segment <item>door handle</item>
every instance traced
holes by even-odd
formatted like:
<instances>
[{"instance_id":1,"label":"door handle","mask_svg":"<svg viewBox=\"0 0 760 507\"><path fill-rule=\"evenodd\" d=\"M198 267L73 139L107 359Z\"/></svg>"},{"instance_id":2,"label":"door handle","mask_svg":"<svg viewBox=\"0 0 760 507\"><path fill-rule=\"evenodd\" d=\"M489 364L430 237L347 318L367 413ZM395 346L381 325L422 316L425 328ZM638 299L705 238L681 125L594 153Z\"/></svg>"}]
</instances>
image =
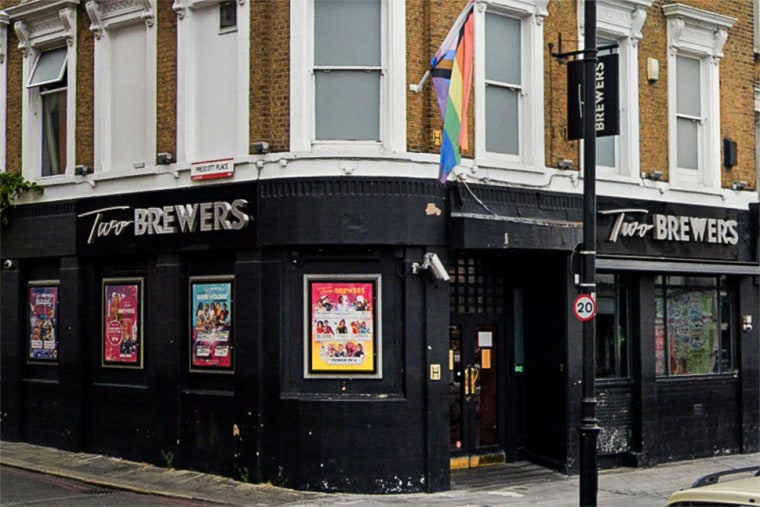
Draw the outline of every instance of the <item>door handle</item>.
<instances>
[{"instance_id":1,"label":"door handle","mask_svg":"<svg viewBox=\"0 0 760 507\"><path fill-rule=\"evenodd\" d=\"M479 380L480 370L476 367L468 365L465 370L465 376L464 380L465 384L465 395L469 396L476 394L477 384Z\"/></svg>"},{"instance_id":2,"label":"door handle","mask_svg":"<svg viewBox=\"0 0 760 507\"><path fill-rule=\"evenodd\" d=\"M476 394L477 390L477 384L479 380L480 370L476 367L470 367L470 394Z\"/></svg>"}]
</instances>

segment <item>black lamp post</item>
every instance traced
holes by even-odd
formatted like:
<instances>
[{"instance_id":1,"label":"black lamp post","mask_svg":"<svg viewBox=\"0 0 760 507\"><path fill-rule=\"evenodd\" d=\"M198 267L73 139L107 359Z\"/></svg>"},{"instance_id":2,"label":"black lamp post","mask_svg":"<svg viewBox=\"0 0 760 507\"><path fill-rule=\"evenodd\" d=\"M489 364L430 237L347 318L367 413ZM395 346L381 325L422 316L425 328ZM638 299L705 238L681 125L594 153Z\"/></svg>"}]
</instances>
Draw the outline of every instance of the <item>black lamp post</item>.
<instances>
[{"instance_id":1,"label":"black lamp post","mask_svg":"<svg viewBox=\"0 0 760 507\"><path fill-rule=\"evenodd\" d=\"M596 248L596 144L595 117L595 75L597 59L596 12L596 0L584 0L584 50L583 62L584 74L583 135L584 142L583 187L583 244L581 252L581 292L595 296ZM583 322L583 351L581 425L579 426L580 506L596 506L598 487L597 456L596 447L599 428L596 417L595 378L595 337L596 331L595 318Z\"/></svg>"}]
</instances>

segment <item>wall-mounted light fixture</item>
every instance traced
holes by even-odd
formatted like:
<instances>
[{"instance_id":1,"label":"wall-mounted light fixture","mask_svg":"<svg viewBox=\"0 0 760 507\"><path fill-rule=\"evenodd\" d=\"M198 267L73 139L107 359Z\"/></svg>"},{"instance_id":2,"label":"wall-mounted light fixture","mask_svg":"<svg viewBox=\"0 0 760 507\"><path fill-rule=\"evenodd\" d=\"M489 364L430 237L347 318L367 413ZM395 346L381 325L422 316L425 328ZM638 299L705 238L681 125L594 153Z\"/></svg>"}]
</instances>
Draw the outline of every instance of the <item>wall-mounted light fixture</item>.
<instances>
[{"instance_id":1,"label":"wall-mounted light fixture","mask_svg":"<svg viewBox=\"0 0 760 507\"><path fill-rule=\"evenodd\" d=\"M430 252L424 253L422 264L415 262L412 265L412 273L417 274L421 271L430 269L436 278L443 281L449 281L450 277L447 270L436 253Z\"/></svg>"},{"instance_id":2,"label":"wall-mounted light fixture","mask_svg":"<svg viewBox=\"0 0 760 507\"><path fill-rule=\"evenodd\" d=\"M173 154L170 152L159 152L156 157L156 163L159 165L167 165L173 163Z\"/></svg>"},{"instance_id":3,"label":"wall-mounted light fixture","mask_svg":"<svg viewBox=\"0 0 760 507\"><path fill-rule=\"evenodd\" d=\"M659 62L656 58L648 57L647 60L647 80L651 83L656 82L659 78Z\"/></svg>"},{"instance_id":4,"label":"wall-mounted light fixture","mask_svg":"<svg viewBox=\"0 0 760 507\"><path fill-rule=\"evenodd\" d=\"M733 181L731 185L732 190L737 191L745 190L746 189L748 185L746 181Z\"/></svg>"},{"instance_id":5,"label":"wall-mounted light fixture","mask_svg":"<svg viewBox=\"0 0 760 507\"><path fill-rule=\"evenodd\" d=\"M79 165L75 165L74 171L76 175L83 176L85 176L92 173L92 171L90 167L84 164L77 164Z\"/></svg>"},{"instance_id":6,"label":"wall-mounted light fixture","mask_svg":"<svg viewBox=\"0 0 760 507\"><path fill-rule=\"evenodd\" d=\"M269 151L269 143L265 141L260 141L250 144L250 152L258 154L267 154Z\"/></svg>"},{"instance_id":7,"label":"wall-mounted light fixture","mask_svg":"<svg viewBox=\"0 0 760 507\"><path fill-rule=\"evenodd\" d=\"M7 270L12 269L15 267L15 264L12 259L5 259L2 263L2 267Z\"/></svg>"}]
</instances>

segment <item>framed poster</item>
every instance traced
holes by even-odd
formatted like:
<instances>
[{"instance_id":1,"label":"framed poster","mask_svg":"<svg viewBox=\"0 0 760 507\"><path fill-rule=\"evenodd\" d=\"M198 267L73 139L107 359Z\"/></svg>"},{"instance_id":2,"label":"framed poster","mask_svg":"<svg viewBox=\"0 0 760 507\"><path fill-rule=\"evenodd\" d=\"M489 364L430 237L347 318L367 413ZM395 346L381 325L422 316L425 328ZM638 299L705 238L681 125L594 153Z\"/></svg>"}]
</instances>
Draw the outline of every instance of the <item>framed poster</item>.
<instances>
[{"instance_id":1,"label":"framed poster","mask_svg":"<svg viewBox=\"0 0 760 507\"><path fill-rule=\"evenodd\" d=\"M381 357L381 336L380 313L381 275L368 275L306 275L304 279L305 304L304 373L305 378L341 378L358 375L371 378L382 378Z\"/></svg>"},{"instance_id":2,"label":"framed poster","mask_svg":"<svg viewBox=\"0 0 760 507\"><path fill-rule=\"evenodd\" d=\"M222 371L233 373L233 338L232 329L233 307L233 276L226 277L191 277L190 282L190 371L198 371L215 372Z\"/></svg>"},{"instance_id":3,"label":"framed poster","mask_svg":"<svg viewBox=\"0 0 760 507\"><path fill-rule=\"evenodd\" d=\"M34 281L28 283L28 302L29 306L27 356L27 363L40 363L49 364L56 363L58 359L58 315L59 293L58 281Z\"/></svg>"},{"instance_id":4,"label":"framed poster","mask_svg":"<svg viewBox=\"0 0 760 507\"><path fill-rule=\"evenodd\" d=\"M103 280L103 302L102 313L103 331L102 344L103 348L102 363L103 367L120 367L143 368L143 296L142 292L143 284L143 278L114 278Z\"/></svg>"}]
</instances>

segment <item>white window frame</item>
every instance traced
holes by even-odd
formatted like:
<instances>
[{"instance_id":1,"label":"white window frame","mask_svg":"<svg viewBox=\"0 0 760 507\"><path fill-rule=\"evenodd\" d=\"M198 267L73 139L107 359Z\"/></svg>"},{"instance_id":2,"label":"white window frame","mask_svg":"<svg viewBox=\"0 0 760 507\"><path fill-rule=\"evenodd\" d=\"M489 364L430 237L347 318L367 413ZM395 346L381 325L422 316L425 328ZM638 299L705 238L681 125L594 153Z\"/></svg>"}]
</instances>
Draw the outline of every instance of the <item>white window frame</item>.
<instances>
[{"instance_id":1,"label":"white window frame","mask_svg":"<svg viewBox=\"0 0 760 507\"><path fill-rule=\"evenodd\" d=\"M664 5L662 8L667 21L668 43L669 163L670 184L672 188L688 190L721 189L720 132L720 99L719 62L723 55L722 48L728 36L728 31L736 20L730 17L695 8L678 3ZM678 55L700 59L701 123L700 139L697 146L698 152L699 167L697 171L678 167L677 114L677 82L676 69Z\"/></svg>"},{"instance_id":2,"label":"white window frame","mask_svg":"<svg viewBox=\"0 0 760 507\"><path fill-rule=\"evenodd\" d=\"M22 173L26 179L37 182L44 185L64 181L74 173L76 150L76 92L77 46L76 42L77 24L77 9L78 0L50 0L45 2L27 2L6 10L19 40L19 47L24 57L22 67L22 85L24 90L22 96ZM26 88L33 68L40 53L63 46L67 49L66 80L66 160L62 162L64 168L61 174L43 177L41 173L42 167L42 102L39 87Z\"/></svg>"},{"instance_id":3,"label":"white window frame","mask_svg":"<svg viewBox=\"0 0 760 507\"><path fill-rule=\"evenodd\" d=\"M95 34L94 67L94 108L95 112L94 151L94 171L129 175L138 174L133 169L142 169L155 166L156 139L157 47L157 35L154 26L155 16L152 3L156 0L129 0L125 1L103 0L89 0L85 6L91 22L90 29ZM122 27L144 21L146 28L146 52L145 59L146 77L146 116L149 120L142 131L145 138L146 154L134 154L138 159L134 160L132 167L111 167L112 133L112 127L118 120L115 116L112 106L118 99L112 96L112 91L109 85L113 67L117 64L111 56L111 36L118 37L117 30Z\"/></svg>"},{"instance_id":4,"label":"white window frame","mask_svg":"<svg viewBox=\"0 0 760 507\"><path fill-rule=\"evenodd\" d=\"M382 39L381 58L380 141L316 141L313 74L314 60L314 0L290 0L290 52L290 150L294 153L334 154L349 156L381 156L396 152L406 152L406 7L404 1L382 1L382 22L381 29Z\"/></svg>"},{"instance_id":5,"label":"white window frame","mask_svg":"<svg viewBox=\"0 0 760 507\"><path fill-rule=\"evenodd\" d=\"M178 63L177 88L178 109L177 114L177 153L175 159L178 163L199 161L193 144L197 133L197 126L192 119L196 116L191 109L195 107L191 99L196 95L195 62L203 56L189 49L196 46L188 42L194 40L197 27L192 21L193 13L199 9L213 7L218 10L222 0L175 0L173 7L178 17L177 30ZM239 113L236 120L235 158L248 156L250 141L250 125L249 121L250 101L250 22L250 2L238 0L237 24L234 31L237 38L237 101ZM232 36L232 28L219 32L220 36Z\"/></svg>"},{"instance_id":6,"label":"white window frame","mask_svg":"<svg viewBox=\"0 0 760 507\"><path fill-rule=\"evenodd\" d=\"M760 189L760 81L757 81L754 86L754 91L755 129L755 160L756 182L756 188Z\"/></svg>"},{"instance_id":7,"label":"white window frame","mask_svg":"<svg viewBox=\"0 0 760 507\"><path fill-rule=\"evenodd\" d=\"M7 143L6 138L7 112L7 42L7 30L9 22L8 16L4 11L0 10L0 124L4 127L0 129L0 172L8 171L7 164Z\"/></svg>"},{"instance_id":8,"label":"white window frame","mask_svg":"<svg viewBox=\"0 0 760 507\"><path fill-rule=\"evenodd\" d=\"M498 0L480 1L476 3L475 20L475 42L474 75L475 101L475 157L477 165L492 168L503 168L534 172L545 171L544 150L544 86L543 73L544 49L543 20L548 15L547 6L549 0ZM486 12L504 15L516 18L521 22L522 51L521 66L521 90L518 108L520 116L518 126L518 155L489 152L486 149L486 110L485 100L486 86L484 57L485 53L485 18Z\"/></svg>"},{"instance_id":9,"label":"white window frame","mask_svg":"<svg viewBox=\"0 0 760 507\"><path fill-rule=\"evenodd\" d=\"M756 54L760 54L760 0L753 0L753 21L754 43L754 51Z\"/></svg>"},{"instance_id":10,"label":"white window frame","mask_svg":"<svg viewBox=\"0 0 760 507\"><path fill-rule=\"evenodd\" d=\"M614 166L597 166L597 178L619 181L639 182L641 170L640 162L639 43L643 37L642 30L647 18L647 10L654 0L597 0L597 38L611 39L619 44L617 51L619 64L619 111L620 133L614 137L615 155L616 161ZM584 38L584 0L577 0L577 10L579 31L578 36L581 43L581 48L585 47ZM583 141L581 141L581 168L583 165Z\"/></svg>"}]
</instances>

